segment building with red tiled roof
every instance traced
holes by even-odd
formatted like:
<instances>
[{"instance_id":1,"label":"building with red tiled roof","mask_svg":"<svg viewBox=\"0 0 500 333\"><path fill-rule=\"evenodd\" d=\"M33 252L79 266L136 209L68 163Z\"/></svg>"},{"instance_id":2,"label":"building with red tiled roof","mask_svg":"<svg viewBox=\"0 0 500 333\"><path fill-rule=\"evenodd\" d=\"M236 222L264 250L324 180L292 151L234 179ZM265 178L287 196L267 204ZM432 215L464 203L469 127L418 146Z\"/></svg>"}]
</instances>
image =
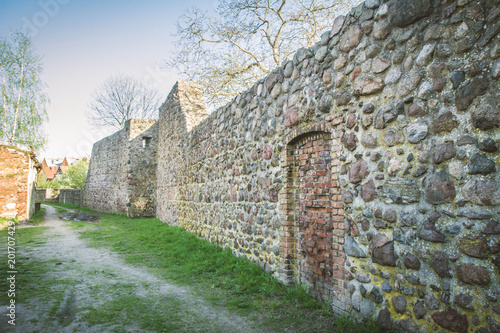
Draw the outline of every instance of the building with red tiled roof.
<instances>
[{"instance_id":1,"label":"building with red tiled roof","mask_svg":"<svg viewBox=\"0 0 500 333\"><path fill-rule=\"evenodd\" d=\"M41 165L41 169L39 177L41 177L44 179L51 181L54 179L58 172L59 168L60 167L53 165L51 166L50 167L46 161L45 157Z\"/></svg>"},{"instance_id":2,"label":"building with red tiled roof","mask_svg":"<svg viewBox=\"0 0 500 333\"><path fill-rule=\"evenodd\" d=\"M62 173L65 173L68 169L70 164L69 164L67 159L65 156L59 167Z\"/></svg>"},{"instance_id":3,"label":"building with red tiled roof","mask_svg":"<svg viewBox=\"0 0 500 333\"><path fill-rule=\"evenodd\" d=\"M44 158L41 164L41 168L44 169L48 167L48 165L45 158Z\"/></svg>"},{"instance_id":4,"label":"building with red tiled roof","mask_svg":"<svg viewBox=\"0 0 500 333\"><path fill-rule=\"evenodd\" d=\"M44 158L41 165L41 170L39 176L43 179L50 181L54 180L57 176L66 173L71 165L82 160L88 160L88 157L70 158L65 157L63 158L50 158L48 159Z\"/></svg>"}]
</instances>

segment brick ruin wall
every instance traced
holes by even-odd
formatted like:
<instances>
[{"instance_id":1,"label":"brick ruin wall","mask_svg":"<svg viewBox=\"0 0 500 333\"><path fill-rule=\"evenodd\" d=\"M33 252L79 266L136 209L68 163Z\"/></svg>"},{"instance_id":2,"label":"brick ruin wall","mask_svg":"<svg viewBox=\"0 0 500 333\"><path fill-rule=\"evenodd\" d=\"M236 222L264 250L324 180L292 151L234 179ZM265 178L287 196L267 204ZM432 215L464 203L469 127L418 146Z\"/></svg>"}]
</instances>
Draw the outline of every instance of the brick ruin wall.
<instances>
[{"instance_id":1,"label":"brick ruin wall","mask_svg":"<svg viewBox=\"0 0 500 333\"><path fill-rule=\"evenodd\" d=\"M22 150L15 147L0 145L0 217L11 218L18 217L21 221L29 219L34 212L35 206L35 184L36 172L34 160L30 157L30 153Z\"/></svg>"},{"instance_id":2,"label":"brick ruin wall","mask_svg":"<svg viewBox=\"0 0 500 333\"><path fill-rule=\"evenodd\" d=\"M348 312L364 317L373 317L386 329L397 328L407 332L436 329L458 332L497 332L500 324L500 190L499 185L500 95L500 8L497 1L368 0L347 14L333 19L332 31L323 34L320 42L309 49L301 49L287 62L228 104L207 116L203 109L201 94L195 85L183 82L176 85L160 110L157 185L157 216L165 222L184 226L187 230L222 246L230 247L236 255L250 258L285 283L303 282L318 297L330 301L336 312Z\"/></svg>"},{"instance_id":3,"label":"brick ruin wall","mask_svg":"<svg viewBox=\"0 0 500 333\"><path fill-rule=\"evenodd\" d=\"M156 162L156 152L158 125L155 120L145 119L132 119L126 123L123 129L99 141L94 144L86 182L83 192L83 206L99 211L118 213L125 213L130 217L155 216Z\"/></svg>"}]
</instances>

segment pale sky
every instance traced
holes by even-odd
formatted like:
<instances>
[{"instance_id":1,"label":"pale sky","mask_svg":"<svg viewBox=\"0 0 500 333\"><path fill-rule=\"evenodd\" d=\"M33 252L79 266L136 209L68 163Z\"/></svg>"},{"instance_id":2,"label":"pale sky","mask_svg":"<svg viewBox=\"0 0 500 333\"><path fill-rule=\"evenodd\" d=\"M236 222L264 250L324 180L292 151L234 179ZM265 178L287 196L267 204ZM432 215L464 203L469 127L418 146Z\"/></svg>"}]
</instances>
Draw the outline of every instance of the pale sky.
<instances>
[{"instance_id":1,"label":"pale sky","mask_svg":"<svg viewBox=\"0 0 500 333\"><path fill-rule=\"evenodd\" d=\"M46 157L65 157L90 156L92 143L111 133L97 130L88 123L86 115L93 91L112 75L123 73L149 83L158 88L164 100L178 78L175 72L168 72L158 67L168 56L174 44L177 18L183 14L188 7L195 6L208 10L215 9L217 5L217 0L186 0L178 1L145 0L139 1L121 0L0 0L0 35L5 36L10 32L24 28L32 33L32 39L38 54L43 56L44 71L41 78L47 85L46 92L51 101L48 107L49 121L43 126L48 136L47 148L38 155L39 159Z\"/></svg>"}]
</instances>

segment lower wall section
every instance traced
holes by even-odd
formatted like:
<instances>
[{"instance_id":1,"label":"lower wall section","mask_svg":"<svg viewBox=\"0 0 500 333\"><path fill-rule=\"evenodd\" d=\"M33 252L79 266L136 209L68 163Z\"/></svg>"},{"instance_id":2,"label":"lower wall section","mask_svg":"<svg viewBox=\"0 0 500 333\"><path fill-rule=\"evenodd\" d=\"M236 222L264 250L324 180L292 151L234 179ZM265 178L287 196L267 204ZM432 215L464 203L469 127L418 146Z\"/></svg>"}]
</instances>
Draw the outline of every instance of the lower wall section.
<instances>
[{"instance_id":1,"label":"lower wall section","mask_svg":"<svg viewBox=\"0 0 500 333\"><path fill-rule=\"evenodd\" d=\"M125 213L127 210L128 197L127 193L128 181L127 177L128 173L128 167L127 163L128 157L128 132L123 129L114 134L105 138L94 144L86 182L84 190L83 205L91 209L98 211L117 213Z\"/></svg>"},{"instance_id":2,"label":"lower wall section","mask_svg":"<svg viewBox=\"0 0 500 333\"><path fill-rule=\"evenodd\" d=\"M82 206L82 203L83 189L62 189L60 190L59 191L59 203L66 203L73 204L78 206Z\"/></svg>"},{"instance_id":3,"label":"lower wall section","mask_svg":"<svg viewBox=\"0 0 500 333\"><path fill-rule=\"evenodd\" d=\"M36 189L35 196L36 203L37 202L44 202L46 198L46 195L47 189Z\"/></svg>"},{"instance_id":4,"label":"lower wall section","mask_svg":"<svg viewBox=\"0 0 500 333\"><path fill-rule=\"evenodd\" d=\"M55 203L59 202L59 196L60 190L58 189L54 189L48 188L46 189L36 189L36 201L38 202L42 202Z\"/></svg>"}]
</instances>

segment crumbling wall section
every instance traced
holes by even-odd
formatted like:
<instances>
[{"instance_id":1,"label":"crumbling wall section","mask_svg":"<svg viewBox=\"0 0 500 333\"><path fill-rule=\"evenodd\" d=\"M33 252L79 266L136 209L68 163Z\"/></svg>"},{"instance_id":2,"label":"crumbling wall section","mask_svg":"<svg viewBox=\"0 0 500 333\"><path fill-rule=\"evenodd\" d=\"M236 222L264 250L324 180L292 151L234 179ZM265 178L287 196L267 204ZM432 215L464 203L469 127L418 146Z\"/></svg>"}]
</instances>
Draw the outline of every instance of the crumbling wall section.
<instances>
[{"instance_id":1,"label":"crumbling wall section","mask_svg":"<svg viewBox=\"0 0 500 333\"><path fill-rule=\"evenodd\" d=\"M83 206L98 211L116 213L126 213L128 200L128 161L129 157L128 148L128 130L125 128L95 143L93 146L83 197Z\"/></svg>"},{"instance_id":2,"label":"crumbling wall section","mask_svg":"<svg viewBox=\"0 0 500 333\"><path fill-rule=\"evenodd\" d=\"M36 197L36 202L42 202L55 203L59 202L60 191L59 189L47 188L43 188L39 189L36 189L36 194L35 199Z\"/></svg>"},{"instance_id":3,"label":"crumbling wall section","mask_svg":"<svg viewBox=\"0 0 500 333\"><path fill-rule=\"evenodd\" d=\"M130 124L129 140L128 147L129 151L128 170L128 191L127 214L131 217L154 217L156 212L156 204L155 200L156 188L157 154L158 128L158 124L155 120L147 119L131 119Z\"/></svg>"},{"instance_id":4,"label":"crumbling wall section","mask_svg":"<svg viewBox=\"0 0 500 333\"><path fill-rule=\"evenodd\" d=\"M190 151L189 147L184 146L184 139L189 136L188 129L192 129L197 124L206 118L207 114L205 108L201 91L197 85L193 83L183 81L179 81L173 88L166 100L160 108L159 121L157 186L157 217L170 224L176 225L183 222L179 222L179 211L182 199L179 192L179 184L184 181L183 169L187 160L190 160L195 152ZM193 132L190 136L194 138L193 140L199 142L204 139Z\"/></svg>"},{"instance_id":5,"label":"crumbling wall section","mask_svg":"<svg viewBox=\"0 0 500 333\"><path fill-rule=\"evenodd\" d=\"M0 217L13 218L17 217L21 221L29 219L34 212L35 196L35 180L36 176L35 161L27 147L26 150L16 146L2 144L0 147Z\"/></svg>"},{"instance_id":6,"label":"crumbling wall section","mask_svg":"<svg viewBox=\"0 0 500 333\"><path fill-rule=\"evenodd\" d=\"M156 156L158 129L158 125L155 120L147 119L132 119L126 122L123 129L99 141L94 144L85 186L83 192L83 206L99 211L118 213L125 213L131 217L155 216L156 162Z\"/></svg>"}]
</instances>

